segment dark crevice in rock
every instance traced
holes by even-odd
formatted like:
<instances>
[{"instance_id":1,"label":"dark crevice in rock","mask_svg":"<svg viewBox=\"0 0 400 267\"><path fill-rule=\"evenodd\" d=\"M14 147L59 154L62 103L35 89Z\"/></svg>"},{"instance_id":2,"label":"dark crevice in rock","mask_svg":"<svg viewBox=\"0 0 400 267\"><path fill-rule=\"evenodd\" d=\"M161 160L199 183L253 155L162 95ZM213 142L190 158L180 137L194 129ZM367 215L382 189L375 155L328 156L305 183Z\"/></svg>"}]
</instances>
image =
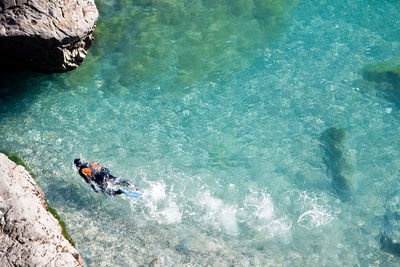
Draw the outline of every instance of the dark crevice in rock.
<instances>
[{"instance_id":1,"label":"dark crevice in rock","mask_svg":"<svg viewBox=\"0 0 400 267\"><path fill-rule=\"evenodd\" d=\"M38 13L39 13L43 14L47 16L49 14L45 12L41 10L40 10L36 7L27 3L28 4L24 4L25 6L29 8Z\"/></svg>"}]
</instances>

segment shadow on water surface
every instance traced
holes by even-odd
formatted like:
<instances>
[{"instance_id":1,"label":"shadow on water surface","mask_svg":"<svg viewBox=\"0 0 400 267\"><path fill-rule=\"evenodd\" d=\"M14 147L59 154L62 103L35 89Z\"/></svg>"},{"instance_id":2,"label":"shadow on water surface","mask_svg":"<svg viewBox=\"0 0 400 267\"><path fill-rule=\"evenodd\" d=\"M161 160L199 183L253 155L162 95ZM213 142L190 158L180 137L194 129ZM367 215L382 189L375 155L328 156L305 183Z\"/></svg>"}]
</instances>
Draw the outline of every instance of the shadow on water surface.
<instances>
[{"instance_id":1,"label":"shadow on water surface","mask_svg":"<svg viewBox=\"0 0 400 267\"><path fill-rule=\"evenodd\" d=\"M62 206L67 204L68 208L87 212L91 214L95 217L98 216L110 216L116 218L123 216L126 216L126 210L129 210L129 202L121 199L121 196L110 196L103 193L96 193L92 191L92 189L83 182L80 183L65 181L61 186L58 180L47 185L46 189L46 197L58 205ZM81 179L80 177L69 179ZM118 208L116 208L116 203L118 203ZM125 203L123 206L121 201Z\"/></svg>"},{"instance_id":2,"label":"shadow on water surface","mask_svg":"<svg viewBox=\"0 0 400 267\"><path fill-rule=\"evenodd\" d=\"M53 76L48 74L35 73L31 72L17 72L13 73L2 73L0 76L0 114L6 112L12 111L14 114L18 114L19 112L23 111L25 107L29 106L39 94L43 87L50 78L51 80Z\"/></svg>"},{"instance_id":3,"label":"shadow on water surface","mask_svg":"<svg viewBox=\"0 0 400 267\"><path fill-rule=\"evenodd\" d=\"M2 72L4 73L0 73L0 99L6 98L6 97L25 93L30 90L30 82L35 79L41 76L42 74L35 73L31 72L22 72L6 73Z\"/></svg>"},{"instance_id":4,"label":"shadow on water surface","mask_svg":"<svg viewBox=\"0 0 400 267\"><path fill-rule=\"evenodd\" d=\"M324 155L323 156L323 162L325 163L327 176L330 178L331 182L332 189L334 194L339 197L343 201L347 201L351 200L350 180L345 176L345 172L350 168L343 155L343 151L342 143L346 135L346 131L342 129L335 127L330 127L323 132L320 138Z\"/></svg>"}]
</instances>

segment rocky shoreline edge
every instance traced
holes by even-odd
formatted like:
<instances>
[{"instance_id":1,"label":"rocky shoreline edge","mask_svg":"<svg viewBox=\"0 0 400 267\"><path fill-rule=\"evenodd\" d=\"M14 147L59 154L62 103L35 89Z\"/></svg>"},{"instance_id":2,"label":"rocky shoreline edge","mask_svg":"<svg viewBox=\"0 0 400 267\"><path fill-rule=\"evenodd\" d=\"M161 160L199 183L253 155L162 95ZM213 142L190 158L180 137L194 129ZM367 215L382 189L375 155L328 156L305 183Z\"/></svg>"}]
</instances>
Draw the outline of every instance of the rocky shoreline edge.
<instances>
[{"instance_id":1,"label":"rocky shoreline edge","mask_svg":"<svg viewBox=\"0 0 400 267\"><path fill-rule=\"evenodd\" d=\"M84 266L83 259L74 246L72 241L66 231L65 226L55 210L48 206L44 193L34 180L32 176L17 157L13 155L0 153L0 266Z\"/></svg>"},{"instance_id":2,"label":"rocky shoreline edge","mask_svg":"<svg viewBox=\"0 0 400 267\"><path fill-rule=\"evenodd\" d=\"M41 0L4 0L0 2L0 55L1 59L0 66L0 71L4 72L26 70L49 73L58 72L64 72L77 68L83 61L94 39L92 34L95 28L98 17L98 11L93 0L55 0L51 1Z\"/></svg>"}]
</instances>

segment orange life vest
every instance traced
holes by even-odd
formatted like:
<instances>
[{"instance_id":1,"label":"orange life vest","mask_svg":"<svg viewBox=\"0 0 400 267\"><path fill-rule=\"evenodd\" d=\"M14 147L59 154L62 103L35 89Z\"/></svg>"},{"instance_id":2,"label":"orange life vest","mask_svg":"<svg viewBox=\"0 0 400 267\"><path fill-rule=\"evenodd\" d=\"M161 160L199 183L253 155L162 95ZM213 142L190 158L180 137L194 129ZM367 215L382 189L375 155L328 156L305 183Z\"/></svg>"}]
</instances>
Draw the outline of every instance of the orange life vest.
<instances>
[{"instance_id":1,"label":"orange life vest","mask_svg":"<svg viewBox=\"0 0 400 267\"><path fill-rule=\"evenodd\" d=\"M95 163L91 163L91 164L95 169L96 167L96 169L101 167L99 164Z\"/></svg>"},{"instance_id":2,"label":"orange life vest","mask_svg":"<svg viewBox=\"0 0 400 267\"><path fill-rule=\"evenodd\" d=\"M87 177L91 177L92 173L90 168L83 168L82 170L82 174L83 172Z\"/></svg>"}]
</instances>

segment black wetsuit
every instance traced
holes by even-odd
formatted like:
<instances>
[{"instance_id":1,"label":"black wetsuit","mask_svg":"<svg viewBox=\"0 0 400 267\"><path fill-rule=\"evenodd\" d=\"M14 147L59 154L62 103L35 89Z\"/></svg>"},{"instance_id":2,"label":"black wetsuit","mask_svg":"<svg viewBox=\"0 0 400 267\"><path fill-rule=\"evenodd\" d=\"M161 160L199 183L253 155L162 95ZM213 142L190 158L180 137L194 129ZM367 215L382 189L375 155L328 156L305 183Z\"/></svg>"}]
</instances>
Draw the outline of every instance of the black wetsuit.
<instances>
[{"instance_id":1,"label":"black wetsuit","mask_svg":"<svg viewBox=\"0 0 400 267\"><path fill-rule=\"evenodd\" d=\"M95 185L96 184L104 194L105 193L109 195L122 194L121 190L114 190L108 187L109 184L125 186L130 187L135 185L132 182L121 180L114 176L110 174L110 170L95 163L89 163L85 162L87 163L83 163L79 166L79 174L82 176L86 183L88 183L95 192L99 192Z\"/></svg>"}]
</instances>

